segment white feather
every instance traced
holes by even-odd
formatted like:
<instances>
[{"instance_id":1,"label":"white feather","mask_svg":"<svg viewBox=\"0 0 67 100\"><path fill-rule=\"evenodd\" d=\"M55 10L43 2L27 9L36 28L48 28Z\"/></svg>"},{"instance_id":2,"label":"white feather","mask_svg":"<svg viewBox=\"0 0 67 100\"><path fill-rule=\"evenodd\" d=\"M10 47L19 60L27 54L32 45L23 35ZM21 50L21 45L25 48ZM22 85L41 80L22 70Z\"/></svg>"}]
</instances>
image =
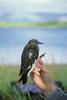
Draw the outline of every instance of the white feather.
<instances>
[{"instance_id":1,"label":"white feather","mask_svg":"<svg viewBox=\"0 0 67 100\"><path fill-rule=\"evenodd\" d=\"M32 72L35 67L35 62L32 66L31 70L28 72L28 78L31 72Z\"/></svg>"}]
</instances>

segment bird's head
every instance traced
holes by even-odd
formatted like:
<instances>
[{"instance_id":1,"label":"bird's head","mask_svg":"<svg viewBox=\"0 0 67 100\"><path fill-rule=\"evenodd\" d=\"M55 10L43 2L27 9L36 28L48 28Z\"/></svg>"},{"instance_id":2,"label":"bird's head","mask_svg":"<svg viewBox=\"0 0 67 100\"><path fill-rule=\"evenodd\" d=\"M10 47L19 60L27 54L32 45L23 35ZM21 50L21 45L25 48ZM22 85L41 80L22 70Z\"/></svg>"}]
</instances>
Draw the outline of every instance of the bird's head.
<instances>
[{"instance_id":1,"label":"bird's head","mask_svg":"<svg viewBox=\"0 0 67 100\"><path fill-rule=\"evenodd\" d=\"M41 42L40 43L37 39L33 39L29 41L28 44L38 45L39 44L45 44Z\"/></svg>"}]
</instances>

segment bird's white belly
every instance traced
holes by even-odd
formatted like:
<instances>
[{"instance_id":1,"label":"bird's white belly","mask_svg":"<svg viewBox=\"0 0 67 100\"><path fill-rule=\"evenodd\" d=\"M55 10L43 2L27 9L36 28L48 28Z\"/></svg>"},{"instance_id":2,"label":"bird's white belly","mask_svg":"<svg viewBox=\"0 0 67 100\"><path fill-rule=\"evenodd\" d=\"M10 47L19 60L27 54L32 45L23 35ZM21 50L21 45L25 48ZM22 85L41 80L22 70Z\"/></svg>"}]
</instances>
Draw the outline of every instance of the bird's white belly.
<instances>
[{"instance_id":1,"label":"bird's white belly","mask_svg":"<svg viewBox=\"0 0 67 100\"><path fill-rule=\"evenodd\" d=\"M28 78L31 72L32 72L35 67L35 62L32 66L31 70L28 72Z\"/></svg>"}]
</instances>

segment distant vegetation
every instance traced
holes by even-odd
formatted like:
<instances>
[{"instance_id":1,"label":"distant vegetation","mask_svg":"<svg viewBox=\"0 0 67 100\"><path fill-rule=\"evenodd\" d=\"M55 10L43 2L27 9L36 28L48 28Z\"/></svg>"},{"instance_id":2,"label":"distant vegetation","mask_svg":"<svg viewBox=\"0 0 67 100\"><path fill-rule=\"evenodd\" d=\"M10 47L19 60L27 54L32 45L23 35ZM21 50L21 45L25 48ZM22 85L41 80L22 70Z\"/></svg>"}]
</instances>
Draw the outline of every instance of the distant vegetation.
<instances>
[{"instance_id":1,"label":"distant vegetation","mask_svg":"<svg viewBox=\"0 0 67 100\"><path fill-rule=\"evenodd\" d=\"M23 96L23 99L23 100L27 100L25 99L24 98L26 98L25 95L24 97L22 93L22 95L19 93L18 92L16 89L17 88L12 88L10 84L10 82L18 80L19 66L18 65L14 66L16 65L7 65L9 66L5 65L7 66L3 65L0 65L0 94L3 99L1 100L22 100L22 98ZM46 65L46 66L49 70L54 80L61 80L65 88L65 91L67 91L67 65ZM30 83L30 80L29 81ZM28 94L27 95L28 97Z\"/></svg>"},{"instance_id":2,"label":"distant vegetation","mask_svg":"<svg viewBox=\"0 0 67 100\"><path fill-rule=\"evenodd\" d=\"M67 27L67 22L63 21L51 21L47 22L0 22L0 27Z\"/></svg>"}]
</instances>

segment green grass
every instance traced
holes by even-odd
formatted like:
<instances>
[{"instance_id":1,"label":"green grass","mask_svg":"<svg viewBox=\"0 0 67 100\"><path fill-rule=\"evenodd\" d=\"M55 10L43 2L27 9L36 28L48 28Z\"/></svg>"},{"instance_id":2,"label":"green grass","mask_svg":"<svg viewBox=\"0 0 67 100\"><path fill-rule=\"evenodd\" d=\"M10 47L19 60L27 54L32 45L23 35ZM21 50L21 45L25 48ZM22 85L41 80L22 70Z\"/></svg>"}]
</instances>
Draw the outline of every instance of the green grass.
<instances>
[{"instance_id":1,"label":"green grass","mask_svg":"<svg viewBox=\"0 0 67 100\"><path fill-rule=\"evenodd\" d=\"M3 97L5 94L6 98L5 96L6 99L3 100L16 100L16 96L15 98L13 94L15 93L14 92L11 87L10 82L13 81L17 80L18 74L18 67L12 66L12 68L10 64L10 66L6 66L2 65L0 67L0 90L3 94Z\"/></svg>"},{"instance_id":2,"label":"green grass","mask_svg":"<svg viewBox=\"0 0 67 100\"><path fill-rule=\"evenodd\" d=\"M25 98L23 100L26 100L26 95L28 98L28 94L25 94L25 97L24 94L20 94L20 92L18 92L14 86L13 90L10 84L11 81L15 81L18 80L19 76L18 78L19 70L19 65L14 66L16 65L0 65L0 94L3 95L3 98L7 98L2 100L22 100L22 97ZM65 88L66 93L67 91L67 65L63 65L59 64L61 65L46 65L46 66L49 70L54 80L61 80ZM29 83L31 81L30 79Z\"/></svg>"},{"instance_id":3,"label":"green grass","mask_svg":"<svg viewBox=\"0 0 67 100\"><path fill-rule=\"evenodd\" d=\"M52 21L48 22L0 22L0 27L7 27L5 28L10 27L51 27L49 28L58 27L67 27L67 22L61 21Z\"/></svg>"}]
</instances>

